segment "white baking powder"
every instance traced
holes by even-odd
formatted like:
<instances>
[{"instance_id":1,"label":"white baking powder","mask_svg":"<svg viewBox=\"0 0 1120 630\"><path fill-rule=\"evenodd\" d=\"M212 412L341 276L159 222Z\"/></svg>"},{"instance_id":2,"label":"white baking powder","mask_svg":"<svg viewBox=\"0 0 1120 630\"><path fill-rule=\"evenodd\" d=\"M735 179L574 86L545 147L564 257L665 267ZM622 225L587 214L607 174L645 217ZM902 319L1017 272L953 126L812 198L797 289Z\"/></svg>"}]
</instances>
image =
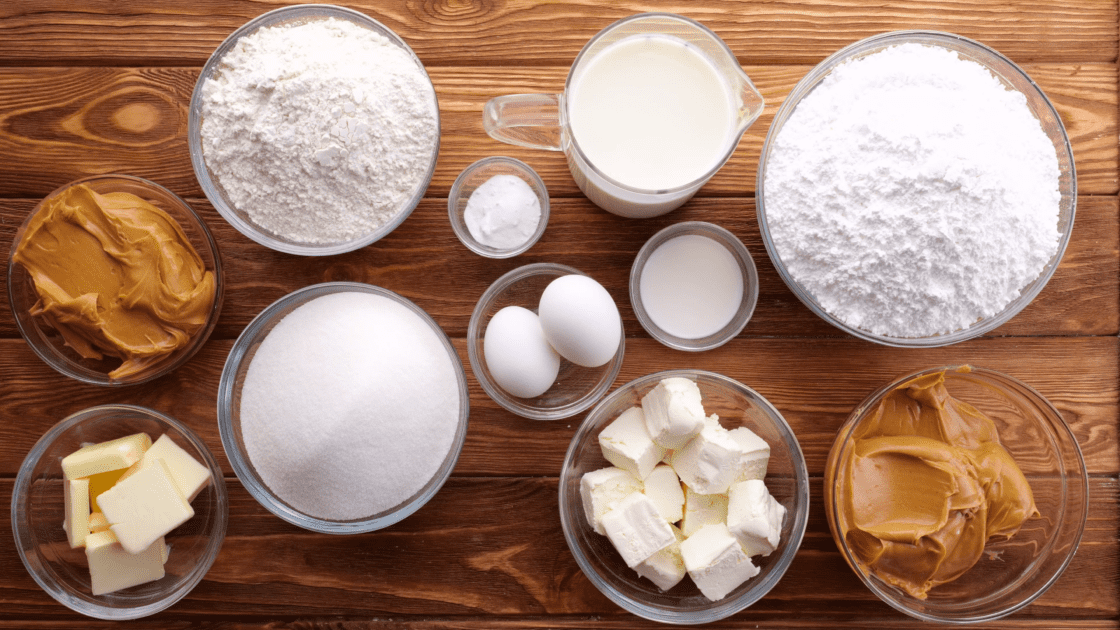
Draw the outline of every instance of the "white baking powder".
<instances>
[{"instance_id":1,"label":"white baking powder","mask_svg":"<svg viewBox=\"0 0 1120 630\"><path fill-rule=\"evenodd\" d=\"M927 336L961 329L1002 310L1042 271L1058 249L1059 169L1055 150L1019 91L1009 90L985 68L941 47L904 44L840 65L800 102L777 136L764 178L764 202L774 246L793 279L817 299L822 308L848 325L882 335L898 337Z\"/></svg>"},{"instance_id":2,"label":"white baking powder","mask_svg":"<svg viewBox=\"0 0 1120 630\"><path fill-rule=\"evenodd\" d=\"M477 187L469 197L464 213L464 220L471 235L483 245L504 250L513 249L525 244L535 232L541 219L541 204L532 187L518 176L501 173L492 177Z\"/></svg>"},{"instance_id":3,"label":"white baking powder","mask_svg":"<svg viewBox=\"0 0 1120 630\"><path fill-rule=\"evenodd\" d=\"M422 68L408 53L378 33L344 20L330 18L298 25L263 28L243 38L223 57L217 73L203 84L201 138L206 165L235 208L243 212L253 224L285 239L306 244L342 243L367 235L393 219L426 182L439 134L436 96Z\"/></svg>"},{"instance_id":4,"label":"white baking powder","mask_svg":"<svg viewBox=\"0 0 1120 630\"><path fill-rule=\"evenodd\" d=\"M324 519L350 520L368 517L395 506L414 495L434 477L449 452L457 430L460 400L457 372L440 338L419 315L387 297L359 292L343 292L317 298L290 312L269 332L251 360L241 394L240 412L241 430L249 459L265 484L283 500L304 513Z\"/></svg>"}]
</instances>

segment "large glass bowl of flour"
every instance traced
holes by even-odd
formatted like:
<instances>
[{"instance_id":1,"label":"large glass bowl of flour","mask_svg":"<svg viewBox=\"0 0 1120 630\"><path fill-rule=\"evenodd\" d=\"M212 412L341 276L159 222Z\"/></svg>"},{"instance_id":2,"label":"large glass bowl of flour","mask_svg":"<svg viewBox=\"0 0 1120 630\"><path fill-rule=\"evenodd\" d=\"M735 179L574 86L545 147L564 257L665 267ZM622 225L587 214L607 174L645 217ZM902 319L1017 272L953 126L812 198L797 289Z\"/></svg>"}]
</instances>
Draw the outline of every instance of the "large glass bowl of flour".
<instances>
[{"instance_id":1,"label":"large glass bowl of flour","mask_svg":"<svg viewBox=\"0 0 1120 630\"><path fill-rule=\"evenodd\" d=\"M924 31L899 31L874 36L850 45L826 59L798 83L779 109L762 150L757 178L757 216L765 247L778 273L798 299L819 316L852 336L895 347L943 347L987 333L1010 320L1037 296L1055 271L1069 242L1076 208L1076 180L1072 151L1063 123L1050 101L1025 72L1001 54L976 42L952 34ZM891 49L895 55L905 44L943 52L936 61L955 82L958 62L974 62L966 90L978 83L986 89L1007 92L1008 112L964 99L947 103L932 89L937 80L917 79L909 58L864 81L874 88L852 93L836 87L873 56ZM993 141L991 135L974 141L964 134L973 129L999 128L1017 116L1023 124L1041 127L1033 145ZM1033 159L1041 160L1052 149L1049 184L1038 194ZM1044 237L1023 236L1015 225L1037 220ZM967 154L936 153L940 142L956 142ZM911 90L909 105L900 100L906 89ZM956 216L942 208L961 209ZM822 107L822 96L833 101Z\"/></svg>"},{"instance_id":2,"label":"large glass bowl of flour","mask_svg":"<svg viewBox=\"0 0 1120 630\"><path fill-rule=\"evenodd\" d=\"M434 88L419 58L395 32L360 12L336 6L311 4L283 7L256 17L228 36L206 62L193 92L188 115L188 144L194 172L209 201L232 226L251 239L276 251L308 256L331 255L357 250L386 236L408 217L425 193L436 166L440 134L439 108Z\"/></svg>"}]
</instances>

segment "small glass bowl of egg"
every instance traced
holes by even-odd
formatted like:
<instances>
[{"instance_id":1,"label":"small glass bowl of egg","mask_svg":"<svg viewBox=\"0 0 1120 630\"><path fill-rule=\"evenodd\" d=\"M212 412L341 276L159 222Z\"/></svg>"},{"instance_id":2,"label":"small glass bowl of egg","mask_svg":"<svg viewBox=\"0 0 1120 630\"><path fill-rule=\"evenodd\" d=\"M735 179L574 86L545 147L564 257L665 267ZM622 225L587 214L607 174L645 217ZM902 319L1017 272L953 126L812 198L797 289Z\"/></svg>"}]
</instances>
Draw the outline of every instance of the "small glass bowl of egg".
<instances>
[{"instance_id":1,"label":"small glass bowl of egg","mask_svg":"<svg viewBox=\"0 0 1120 630\"><path fill-rule=\"evenodd\" d=\"M554 420L570 417L589 408L607 392L619 373L623 360L625 340L616 303L601 285L577 269L555 263L536 263L517 268L500 277L483 293L472 314L468 329L468 356L475 377L489 396L502 407L522 417L538 420Z\"/></svg>"}]
</instances>

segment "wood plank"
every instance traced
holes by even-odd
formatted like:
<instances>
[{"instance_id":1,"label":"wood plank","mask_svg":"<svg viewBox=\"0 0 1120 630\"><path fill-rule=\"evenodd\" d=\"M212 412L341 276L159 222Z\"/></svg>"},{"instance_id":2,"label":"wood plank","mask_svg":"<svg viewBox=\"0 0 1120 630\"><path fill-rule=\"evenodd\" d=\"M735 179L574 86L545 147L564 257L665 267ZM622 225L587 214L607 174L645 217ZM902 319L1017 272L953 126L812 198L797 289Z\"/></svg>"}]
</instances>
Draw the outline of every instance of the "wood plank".
<instances>
[{"instance_id":1,"label":"wood plank","mask_svg":"<svg viewBox=\"0 0 1120 630\"><path fill-rule=\"evenodd\" d=\"M640 628L660 627L627 615L595 589L579 569L565 543L557 514L557 479L452 479L426 507L391 529L357 536L322 536L294 528L265 511L236 483L230 483L230 527L219 557L202 583L172 610L177 618L348 616L451 615L481 618L533 615L594 615ZM917 625L876 599L845 565L829 533L821 499L821 479L811 481L812 502L806 536L790 568L779 584L753 607L714 627L741 627L745 623L804 621L796 627L820 627L821 621L913 627ZM1101 582L1115 583L1120 550L1116 535L1118 484L1115 479L1092 479L1090 516L1080 548L1070 566L1046 594L1011 618L1017 622L1063 619L1091 622L1115 618L1120 606L1116 589L1100 589ZM37 587L18 561L0 565L0 599L27 618L76 619ZM6 518L12 487L11 479L0 481L0 517ZM9 529L0 529L0 548L11 550L13 543ZM575 621L571 627L598 626L585 619ZM536 518L510 518L510 514L534 514Z\"/></svg>"},{"instance_id":2,"label":"wood plank","mask_svg":"<svg viewBox=\"0 0 1120 630\"><path fill-rule=\"evenodd\" d=\"M541 3L523 0L494 3L416 3L405 0L360 0L346 5L369 14L402 36L427 65L537 65L570 62L589 38L613 21L641 11L668 11L697 19L716 32L745 63L815 63L845 45L880 32L907 29L927 29L954 32L990 45L1019 63L1041 61L1113 61L1117 55L1117 4L1107 0L1019 0L994 4L979 0L870 4L854 0L785 0L764 3L710 2L701 7L679 0L655 0L604 4L590 0ZM36 65L49 64L133 65L138 64L201 65L227 35L250 19L285 2L199 0L191 3L163 3L151 0L130 2L126 5L77 6L65 0L41 0L33 4L11 2L0 5L0 30L8 34L0 43L0 59L6 64Z\"/></svg>"},{"instance_id":3,"label":"wood plank","mask_svg":"<svg viewBox=\"0 0 1120 630\"><path fill-rule=\"evenodd\" d=\"M649 339L627 340L627 357L614 387L662 369L695 368L722 373L755 389L777 407L797 435L811 474L823 474L825 460L838 430L853 409L872 391L904 374L929 367L967 363L1002 371L1028 383L1048 399L1062 414L1077 439L1091 475L1116 475L1120 470L1116 416L1120 410L1120 341L1115 337L1048 337L1040 338L983 338L944 348L915 351L877 346L853 339L824 339L740 338L716 350L695 354L672 351ZM67 415L96 404L125 403L144 405L170 414L197 431L229 474L217 427L215 405L219 376L232 342L210 340L196 357L174 373L147 384L111 389L79 384L56 373L36 358L21 340L1 340L0 345L0 381L6 385L0 400L0 432L0 475L14 476L22 459L44 432ZM559 473L568 444L585 414L555 422L528 421L503 410L483 393L470 370L463 339L454 340L467 371L471 402L470 423L466 442L453 474L460 476L554 476Z\"/></svg>"},{"instance_id":4,"label":"wood plank","mask_svg":"<svg viewBox=\"0 0 1120 630\"><path fill-rule=\"evenodd\" d=\"M553 199L549 226L542 240L526 253L513 259L495 260L478 257L459 242L450 228L445 201L427 198L396 231L371 246L349 254L327 257L297 257L267 250L237 232L203 199L188 199L213 232L223 258L226 297L214 338L234 339L259 312L290 291L319 282L345 280L372 283L398 292L424 308L451 337L465 337L472 309L489 284L511 269L534 262L564 263L594 276L616 299L628 337L649 338L634 316L629 300L629 274L635 256L646 240L663 227L684 220L702 220L719 224L736 234L751 252L759 274L759 296L755 313L741 335L749 337L790 336L845 336L798 301L771 265L758 230L753 199L696 199L665 217L635 222L611 215L580 199ZM1081 196L1071 242L1056 272L1039 296L1025 310L988 336L1083 335L1116 335L1120 328L1120 206L1115 198ZM35 205L34 199L0 200L0 260L6 260L17 229ZM7 293L0 291L0 337L19 337L7 306Z\"/></svg>"},{"instance_id":5,"label":"wood plank","mask_svg":"<svg viewBox=\"0 0 1120 630\"><path fill-rule=\"evenodd\" d=\"M67 182L93 174L126 173L151 179L184 196L203 196L191 167L186 137L188 102L199 72L192 68L82 68L0 68L0 152L10 157L0 184L0 197L41 197ZM553 198L580 196L562 154L518 148L488 138L482 128L481 110L488 99L501 94L562 91L567 69L563 67L519 68L431 67L430 72L440 100L442 136L437 168L426 196L444 199L457 175L469 164L488 155L509 155L526 161L540 173ZM1073 145L1080 194L1115 194L1118 188L1117 68L1113 63L1075 63L1071 64L1029 64L1025 67L1053 102L1063 120ZM795 84L810 70L809 66L751 66L745 68L768 102L763 115L746 133L732 158L700 192L700 196L745 196L754 194L759 154L776 110Z\"/></svg>"},{"instance_id":6,"label":"wood plank","mask_svg":"<svg viewBox=\"0 0 1120 630\"><path fill-rule=\"evenodd\" d=\"M305 618L278 621L274 616L266 621L223 619L220 623L221 630L538 630L545 627L557 630L571 629L624 630L666 627L634 617L567 615L543 616L457 616L439 617L417 616L369 617L357 620L341 621L333 617ZM1012 617L975 626L987 630L1115 630L1117 622L1106 619L1059 619L1055 618L1027 619ZM128 627L125 622L106 622L87 619L82 621L64 620L22 620L18 622L0 621L0 630L99 630ZM837 630L836 621L810 621L786 617L767 620L765 628L777 630ZM868 629L901 630L928 630L930 624L908 619L868 619L858 618L858 627ZM182 630L188 618L192 624L204 624L204 620L176 613L174 618L168 614L144 619L145 630ZM714 630L743 628L744 619L738 615L703 626Z\"/></svg>"}]
</instances>

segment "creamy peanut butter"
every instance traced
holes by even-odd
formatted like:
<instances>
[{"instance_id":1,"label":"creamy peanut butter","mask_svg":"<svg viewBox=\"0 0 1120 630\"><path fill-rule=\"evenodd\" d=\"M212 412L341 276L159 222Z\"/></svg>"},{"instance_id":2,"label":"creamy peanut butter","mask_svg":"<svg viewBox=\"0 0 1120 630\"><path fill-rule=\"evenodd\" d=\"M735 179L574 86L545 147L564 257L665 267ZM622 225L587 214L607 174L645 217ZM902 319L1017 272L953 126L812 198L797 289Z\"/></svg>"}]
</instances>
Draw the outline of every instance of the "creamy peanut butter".
<instances>
[{"instance_id":1,"label":"creamy peanut butter","mask_svg":"<svg viewBox=\"0 0 1120 630\"><path fill-rule=\"evenodd\" d=\"M861 422L852 435L853 444L835 470L835 478L825 480L836 496L838 530L860 564L883 580L922 600L932 587L957 579L978 561L989 538L1014 536L1027 518L1038 515L1029 483L1011 456L1000 443L994 423L976 408L951 396L946 388L944 371L912 379L889 393L870 417Z\"/></svg>"},{"instance_id":2,"label":"creamy peanut butter","mask_svg":"<svg viewBox=\"0 0 1120 630\"><path fill-rule=\"evenodd\" d=\"M123 378L145 369L186 344L205 325L215 298L215 279L172 216L141 198L124 192L100 194L83 185L74 186L49 199L30 221L13 258L29 272L39 297L31 312L58 331L68 345L84 358L100 360L105 355L122 359L123 364L108 374L112 378Z\"/></svg>"}]
</instances>

